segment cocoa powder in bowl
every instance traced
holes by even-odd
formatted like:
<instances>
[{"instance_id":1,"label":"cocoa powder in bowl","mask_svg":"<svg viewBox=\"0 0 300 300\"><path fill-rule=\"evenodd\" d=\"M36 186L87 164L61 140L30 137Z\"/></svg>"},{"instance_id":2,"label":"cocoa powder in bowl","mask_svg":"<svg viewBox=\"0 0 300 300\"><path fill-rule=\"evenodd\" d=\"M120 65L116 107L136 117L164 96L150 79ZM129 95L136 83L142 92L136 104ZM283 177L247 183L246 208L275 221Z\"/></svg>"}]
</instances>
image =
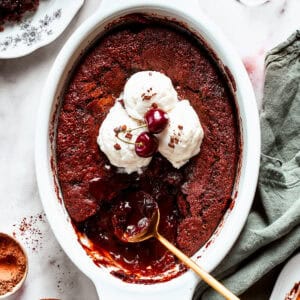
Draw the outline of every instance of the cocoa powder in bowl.
<instances>
[{"instance_id":1,"label":"cocoa powder in bowl","mask_svg":"<svg viewBox=\"0 0 300 300\"><path fill-rule=\"evenodd\" d=\"M27 258L25 253L21 246L11 237L5 234L0 233L0 297L8 293L12 292L14 288L25 276L27 272Z\"/></svg>"}]
</instances>

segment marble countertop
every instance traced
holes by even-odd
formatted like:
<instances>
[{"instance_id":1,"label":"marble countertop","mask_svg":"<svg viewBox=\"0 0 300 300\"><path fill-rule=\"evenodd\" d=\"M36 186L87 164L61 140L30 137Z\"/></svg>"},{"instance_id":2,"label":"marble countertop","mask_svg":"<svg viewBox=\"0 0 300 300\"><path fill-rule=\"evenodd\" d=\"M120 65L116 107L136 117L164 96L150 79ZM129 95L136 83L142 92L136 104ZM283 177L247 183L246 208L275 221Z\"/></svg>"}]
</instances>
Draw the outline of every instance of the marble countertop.
<instances>
[{"instance_id":1,"label":"marble countertop","mask_svg":"<svg viewBox=\"0 0 300 300\"><path fill-rule=\"evenodd\" d=\"M86 0L82 8L64 33L53 43L23 58L8 60L0 60L0 178L1 182L0 189L0 231L14 234L23 244L28 251L29 261L29 274L24 286L13 299L29 300L47 298L57 298L67 300L94 300L98 299L94 285L73 264L64 253L56 241L47 222L39 197L34 170L34 137L36 114L44 81L54 60L62 46L74 30L95 11L101 1L97 0ZM234 0L198 0L200 9L212 19L221 29L237 50L247 69L256 93L258 105L262 104L262 95L264 71L263 65L265 53L270 49L283 41L296 30L300 28L300 21L299 17L300 5L300 0L270 0L267 4L256 7L246 7Z\"/></svg>"}]
</instances>

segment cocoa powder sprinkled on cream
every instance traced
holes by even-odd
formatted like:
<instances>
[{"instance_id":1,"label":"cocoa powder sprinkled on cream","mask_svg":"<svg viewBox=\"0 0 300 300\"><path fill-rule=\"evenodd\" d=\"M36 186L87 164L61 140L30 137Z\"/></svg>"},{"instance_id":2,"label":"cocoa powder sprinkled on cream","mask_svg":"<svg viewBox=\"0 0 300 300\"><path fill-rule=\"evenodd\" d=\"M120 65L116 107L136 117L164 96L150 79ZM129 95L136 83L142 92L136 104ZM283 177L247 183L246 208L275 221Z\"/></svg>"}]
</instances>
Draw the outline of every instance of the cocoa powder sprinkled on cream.
<instances>
[{"instance_id":1,"label":"cocoa powder sprinkled on cream","mask_svg":"<svg viewBox=\"0 0 300 300\"><path fill-rule=\"evenodd\" d=\"M130 141L132 139L133 135L131 133L127 132L125 136L125 138L129 139Z\"/></svg>"},{"instance_id":2,"label":"cocoa powder sprinkled on cream","mask_svg":"<svg viewBox=\"0 0 300 300\"><path fill-rule=\"evenodd\" d=\"M115 149L117 150L121 150L121 148L120 144L116 143L114 146Z\"/></svg>"}]
</instances>

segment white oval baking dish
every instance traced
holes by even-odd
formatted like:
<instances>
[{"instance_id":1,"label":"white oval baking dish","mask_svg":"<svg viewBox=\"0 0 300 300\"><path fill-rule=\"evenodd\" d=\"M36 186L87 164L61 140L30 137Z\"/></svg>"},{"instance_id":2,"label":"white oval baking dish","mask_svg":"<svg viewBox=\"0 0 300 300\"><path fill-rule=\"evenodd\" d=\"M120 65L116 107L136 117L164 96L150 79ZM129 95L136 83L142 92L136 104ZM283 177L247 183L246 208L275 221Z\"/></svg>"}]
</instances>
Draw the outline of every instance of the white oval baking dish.
<instances>
[{"instance_id":1,"label":"white oval baking dish","mask_svg":"<svg viewBox=\"0 0 300 300\"><path fill-rule=\"evenodd\" d=\"M233 207L228 211L213 237L209 241L209 247L204 246L193 257L200 265L208 271L212 271L226 255L234 243L243 227L251 207L256 186L258 174L260 153L260 131L258 113L254 93L246 71L238 55L217 28L201 12L196 1L169 0L165 1L153 0L117 0L111 1L105 0L97 11L75 31L62 48L50 72L44 89L38 114L35 150L36 173L41 199L51 227L57 239L66 253L78 268L90 278L94 283L101 300L116 300L121 298L125 300L188 300L192 299L194 289L199 280L190 270L178 277L166 282L147 285L126 283L110 274L108 269L104 267L97 267L78 242L77 236L62 203L58 201L52 168L52 154L53 150L50 136L53 132L51 126L56 109L65 84L72 67L90 43L103 32L105 27L110 23L129 13L140 13L154 15L161 18L174 19L184 24L192 31L203 38L209 46L213 50L224 67L229 70L236 84L236 97L240 120L242 143L242 155L239 174L234 193L235 199Z\"/></svg>"}]
</instances>

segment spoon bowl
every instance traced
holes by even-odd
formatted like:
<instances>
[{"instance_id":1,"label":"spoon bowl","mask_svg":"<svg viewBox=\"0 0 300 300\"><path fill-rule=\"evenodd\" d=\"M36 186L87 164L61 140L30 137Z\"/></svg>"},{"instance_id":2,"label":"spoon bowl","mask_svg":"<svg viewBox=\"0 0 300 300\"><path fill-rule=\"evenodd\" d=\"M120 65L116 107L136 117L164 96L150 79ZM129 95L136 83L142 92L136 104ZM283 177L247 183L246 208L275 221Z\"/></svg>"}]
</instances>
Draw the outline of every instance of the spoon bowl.
<instances>
[{"instance_id":1,"label":"spoon bowl","mask_svg":"<svg viewBox=\"0 0 300 300\"><path fill-rule=\"evenodd\" d=\"M156 237L156 234L158 234L158 229L160 218L160 212L157 206L155 210L153 213L152 218L148 221L148 226L144 226L140 231L135 233L136 234L128 234L126 231L122 236L122 241L131 243L135 243L144 241L153 237Z\"/></svg>"}]
</instances>

